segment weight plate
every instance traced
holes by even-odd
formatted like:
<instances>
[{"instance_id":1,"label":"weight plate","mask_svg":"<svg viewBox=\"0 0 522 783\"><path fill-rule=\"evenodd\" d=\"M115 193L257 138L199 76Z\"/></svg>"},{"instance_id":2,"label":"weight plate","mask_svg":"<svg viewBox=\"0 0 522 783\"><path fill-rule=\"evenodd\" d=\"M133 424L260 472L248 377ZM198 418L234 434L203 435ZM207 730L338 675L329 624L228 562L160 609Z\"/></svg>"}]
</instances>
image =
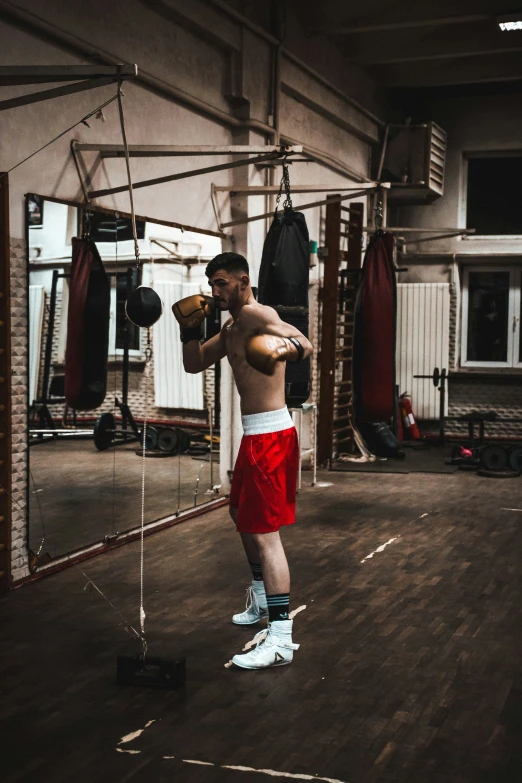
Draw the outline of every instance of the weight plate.
<instances>
[{"instance_id":1,"label":"weight plate","mask_svg":"<svg viewBox=\"0 0 522 783\"><path fill-rule=\"evenodd\" d=\"M522 472L522 446L518 446L513 448L510 452L509 457L509 464L511 469Z\"/></svg>"},{"instance_id":2,"label":"weight plate","mask_svg":"<svg viewBox=\"0 0 522 783\"><path fill-rule=\"evenodd\" d=\"M168 452L172 452L177 451L178 441L178 435L176 429L165 428L159 432L158 439L158 446L161 451Z\"/></svg>"},{"instance_id":3,"label":"weight plate","mask_svg":"<svg viewBox=\"0 0 522 783\"><path fill-rule=\"evenodd\" d=\"M506 451L502 446L494 445L489 445L484 447L480 453L480 460L482 467L488 470L493 470L495 471L502 470L506 467L508 459Z\"/></svg>"},{"instance_id":4,"label":"weight plate","mask_svg":"<svg viewBox=\"0 0 522 783\"><path fill-rule=\"evenodd\" d=\"M154 426L147 425L146 433L145 448L147 450L156 449L158 446L158 431ZM140 434L140 442L143 449L143 429Z\"/></svg>"},{"instance_id":5,"label":"weight plate","mask_svg":"<svg viewBox=\"0 0 522 783\"><path fill-rule=\"evenodd\" d=\"M508 468L504 468L506 469L497 470L479 469L477 472L479 476L495 478L515 478L521 475L519 471L512 470Z\"/></svg>"},{"instance_id":6,"label":"weight plate","mask_svg":"<svg viewBox=\"0 0 522 783\"><path fill-rule=\"evenodd\" d=\"M114 415L108 412L100 415L95 424L93 434L95 447L100 451L108 449L112 444L114 439L115 421Z\"/></svg>"},{"instance_id":7,"label":"weight plate","mask_svg":"<svg viewBox=\"0 0 522 783\"><path fill-rule=\"evenodd\" d=\"M434 387L438 387L439 386L440 378L440 373L439 368L435 367L432 379Z\"/></svg>"}]
</instances>

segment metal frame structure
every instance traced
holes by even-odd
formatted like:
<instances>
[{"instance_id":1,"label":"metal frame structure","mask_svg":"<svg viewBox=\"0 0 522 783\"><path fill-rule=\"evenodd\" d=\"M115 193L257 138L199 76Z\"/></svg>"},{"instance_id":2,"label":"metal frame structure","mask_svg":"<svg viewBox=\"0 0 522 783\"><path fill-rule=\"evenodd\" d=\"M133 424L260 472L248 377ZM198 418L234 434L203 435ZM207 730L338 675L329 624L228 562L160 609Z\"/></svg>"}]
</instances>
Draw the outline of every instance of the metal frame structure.
<instances>
[{"instance_id":1,"label":"metal frame structure","mask_svg":"<svg viewBox=\"0 0 522 783\"><path fill-rule=\"evenodd\" d=\"M16 107L39 102L92 89L109 84L137 78L139 70L135 64L123 64L114 66L89 65L85 66L4 66L0 67L0 86L7 86L64 82L75 82L66 86L36 92L6 100L0 102L0 111Z\"/></svg>"}]
</instances>

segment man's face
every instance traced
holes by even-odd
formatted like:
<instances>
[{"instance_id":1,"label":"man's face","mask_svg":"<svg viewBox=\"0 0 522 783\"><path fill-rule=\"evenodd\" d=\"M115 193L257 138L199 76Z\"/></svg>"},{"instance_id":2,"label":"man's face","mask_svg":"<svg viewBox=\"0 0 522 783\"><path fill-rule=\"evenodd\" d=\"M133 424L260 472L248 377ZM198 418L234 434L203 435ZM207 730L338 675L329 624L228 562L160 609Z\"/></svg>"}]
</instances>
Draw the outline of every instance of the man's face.
<instances>
[{"instance_id":1,"label":"man's face","mask_svg":"<svg viewBox=\"0 0 522 783\"><path fill-rule=\"evenodd\" d=\"M209 280L212 290L212 295L218 309L224 311L235 307L239 303L241 291L245 289L248 282L248 277L245 273L237 272L230 272L220 269Z\"/></svg>"}]
</instances>

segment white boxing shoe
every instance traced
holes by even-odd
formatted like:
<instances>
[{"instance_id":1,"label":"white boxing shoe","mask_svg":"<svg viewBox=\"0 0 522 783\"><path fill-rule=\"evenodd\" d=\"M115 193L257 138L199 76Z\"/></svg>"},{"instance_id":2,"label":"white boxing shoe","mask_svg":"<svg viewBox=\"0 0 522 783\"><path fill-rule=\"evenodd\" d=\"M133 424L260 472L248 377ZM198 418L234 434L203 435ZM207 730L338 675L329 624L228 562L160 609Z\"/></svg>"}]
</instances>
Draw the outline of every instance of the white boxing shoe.
<instances>
[{"instance_id":1,"label":"white boxing shoe","mask_svg":"<svg viewBox=\"0 0 522 783\"><path fill-rule=\"evenodd\" d=\"M232 622L239 625L249 625L254 624L264 619L268 619L268 611L266 595L263 581L257 581L253 580L251 584L247 589L246 610L241 613L233 615Z\"/></svg>"},{"instance_id":2,"label":"white boxing shoe","mask_svg":"<svg viewBox=\"0 0 522 783\"><path fill-rule=\"evenodd\" d=\"M239 667L249 669L261 669L290 664L293 659L293 651L298 649L300 645L292 643L292 620L278 620L269 624L267 630L259 632L254 639L256 647L248 652L236 655L232 658L232 662Z\"/></svg>"}]
</instances>

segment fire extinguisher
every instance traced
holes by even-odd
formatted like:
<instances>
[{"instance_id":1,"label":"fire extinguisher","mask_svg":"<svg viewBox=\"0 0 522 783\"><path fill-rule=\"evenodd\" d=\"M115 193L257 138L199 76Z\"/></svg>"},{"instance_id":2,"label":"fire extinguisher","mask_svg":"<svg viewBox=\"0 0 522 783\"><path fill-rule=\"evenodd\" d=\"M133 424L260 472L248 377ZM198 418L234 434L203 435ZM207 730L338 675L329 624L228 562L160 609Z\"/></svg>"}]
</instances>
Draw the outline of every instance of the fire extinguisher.
<instances>
[{"instance_id":1,"label":"fire extinguisher","mask_svg":"<svg viewBox=\"0 0 522 783\"><path fill-rule=\"evenodd\" d=\"M414 417L410 399L406 392L400 396L399 401L400 409L404 432L404 439L411 440L420 439L420 433Z\"/></svg>"}]
</instances>

